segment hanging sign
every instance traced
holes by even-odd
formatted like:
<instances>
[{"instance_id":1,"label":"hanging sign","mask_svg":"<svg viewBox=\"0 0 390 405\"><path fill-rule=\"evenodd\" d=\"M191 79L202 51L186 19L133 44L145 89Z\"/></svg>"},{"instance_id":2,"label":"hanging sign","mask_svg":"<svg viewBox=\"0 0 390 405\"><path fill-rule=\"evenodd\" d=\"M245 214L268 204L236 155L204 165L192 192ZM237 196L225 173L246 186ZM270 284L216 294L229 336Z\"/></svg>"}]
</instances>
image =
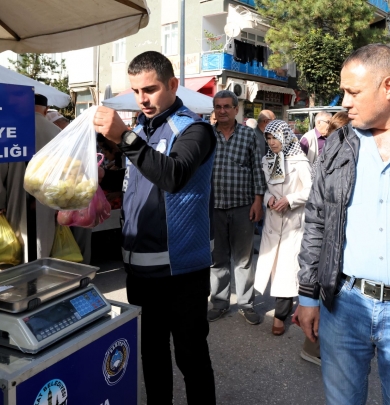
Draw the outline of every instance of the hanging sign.
<instances>
[{"instance_id":1,"label":"hanging sign","mask_svg":"<svg viewBox=\"0 0 390 405\"><path fill-rule=\"evenodd\" d=\"M29 86L25 86L0 83L0 163L27 161L31 159L35 152L35 129L34 88Z\"/></svg>"}]
</instances>

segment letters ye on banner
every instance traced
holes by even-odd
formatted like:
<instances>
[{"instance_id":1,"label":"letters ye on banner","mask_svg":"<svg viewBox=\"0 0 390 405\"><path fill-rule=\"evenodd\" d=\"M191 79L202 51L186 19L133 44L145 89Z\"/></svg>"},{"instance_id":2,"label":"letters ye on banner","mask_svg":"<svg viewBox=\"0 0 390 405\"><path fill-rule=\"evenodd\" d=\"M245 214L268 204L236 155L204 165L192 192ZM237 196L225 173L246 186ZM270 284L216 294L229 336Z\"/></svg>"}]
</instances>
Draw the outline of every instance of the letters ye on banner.
<instances>
[{"instance_id":1,"label":"letters ye on banner","mask_svg":"<svg viewBox=\"0 0 390 405\"><path fill-rule=\"evenodd\" d=\"M0 163L12 162L29 161L35 153L35 131L34 88L29 86L5 84L0 83Z\"/></svg>"}]
</instances>

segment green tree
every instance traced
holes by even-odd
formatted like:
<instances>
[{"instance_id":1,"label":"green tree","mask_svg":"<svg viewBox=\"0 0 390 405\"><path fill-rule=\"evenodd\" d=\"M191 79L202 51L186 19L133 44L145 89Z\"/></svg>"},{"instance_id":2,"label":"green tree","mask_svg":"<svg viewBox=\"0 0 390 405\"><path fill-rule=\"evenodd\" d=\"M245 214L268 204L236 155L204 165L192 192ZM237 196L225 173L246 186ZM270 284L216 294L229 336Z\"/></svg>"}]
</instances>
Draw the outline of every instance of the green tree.
<instances>
[{"instance_id":1,"label":"green tree","mask_svg":"<svg viewBox=\"0 0 390 405\"><path fill-rule=\"evenodd\" d=\"M63 74L66 70L65 60L63 58L60 63L54 60L45 54L25 53L19 55L16 61L8 59L11 64L14 65L17 72L33 79L44 83L50 85L67 94L70 94L69 82L68 81L68 76ZM74 106L70 102L68 106L59 110L61 114L70 119L74 119ZM52 78L53 75L59 78Z\"/></svg>"},{"instance_id":2,"label":"green tree","mask_svg":"<svg viewBox=\"0 0 390 405\"><path fill-rule=\"evenodd\" d=\"M268 62L268 68L275 69L290 61L294 61L301 75L299 85L304 89L308 91L312 98L311 103L316 98L325 102L338 93L340 71L342 62L348 54L359 47L369 43L382 42L389 42L385 30L375 29L370 29L369 24L373 21L374 15L373 8L364 0L256 0L259 13L272 19L272 26L266 34L266 41L273 52Z\"/></svg>"}]
</instances>

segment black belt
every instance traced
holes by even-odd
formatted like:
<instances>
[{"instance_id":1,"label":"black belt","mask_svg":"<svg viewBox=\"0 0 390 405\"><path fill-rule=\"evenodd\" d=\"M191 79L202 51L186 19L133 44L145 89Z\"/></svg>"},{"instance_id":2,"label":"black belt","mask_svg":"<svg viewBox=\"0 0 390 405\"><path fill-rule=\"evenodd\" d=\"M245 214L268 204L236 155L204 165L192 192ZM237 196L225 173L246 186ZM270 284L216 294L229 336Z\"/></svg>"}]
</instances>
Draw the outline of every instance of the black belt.
<instances>
[{"instance_id":1,"label":"black belt","mask_svg":"<svg viewBox=\"0 0 390 405\"><path fill-rule=\"evenodd\" d=\"M363 295L383 301L390 301L390 286L387 286L383 283L366 279L359 278L355 278L353 287L359 289ZM341 278L347 280L345 281L350 281L351 277L342 273Z\"/></svg>"}]
</instances>

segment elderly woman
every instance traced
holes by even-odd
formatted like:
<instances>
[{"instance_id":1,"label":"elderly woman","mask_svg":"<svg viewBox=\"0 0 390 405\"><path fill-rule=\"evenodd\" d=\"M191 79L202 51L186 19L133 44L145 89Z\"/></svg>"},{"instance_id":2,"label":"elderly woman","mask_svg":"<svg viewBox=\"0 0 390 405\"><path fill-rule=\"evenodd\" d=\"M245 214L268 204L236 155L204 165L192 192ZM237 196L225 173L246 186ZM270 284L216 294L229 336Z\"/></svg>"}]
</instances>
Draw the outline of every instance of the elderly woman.
<instances>
[{"instance_id":1,"label":"elderly woman","mask_svg":"<svg viewBox=\"0 0 390 405\"><path fill-rule=\"evenodd\" d=\"M311 169L308 159L301 149L298 139L285 122L280 120L274 120L267 125L264 132L265 137L270 149L261 161L268 187L264 197L264 203L267 207L267 211L262 236L255 281L255 288L263 294L271 275L271 296L276 296L276 305L272 333L278 336L284 333L284 322L291 311L293 304L293 297L298 296L298 287L297 274L299 267L297 258L300 248L304 225L304 206L309 194L311 186Z\"/></svg>"}]
</instances>

